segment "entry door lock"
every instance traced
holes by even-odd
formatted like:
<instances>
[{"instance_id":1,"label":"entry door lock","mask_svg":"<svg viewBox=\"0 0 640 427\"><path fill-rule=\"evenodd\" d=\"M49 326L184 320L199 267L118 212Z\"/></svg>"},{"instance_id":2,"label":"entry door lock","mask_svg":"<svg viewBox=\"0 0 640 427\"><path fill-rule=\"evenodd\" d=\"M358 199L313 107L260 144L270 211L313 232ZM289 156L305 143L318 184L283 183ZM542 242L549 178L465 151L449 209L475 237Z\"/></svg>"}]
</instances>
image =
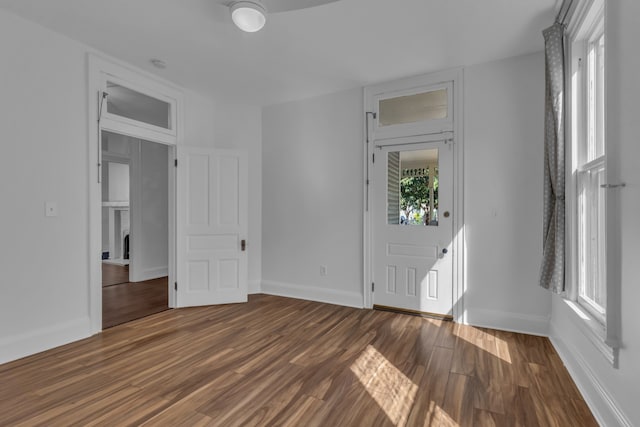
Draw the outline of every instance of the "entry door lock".
<instances>
[{"instance_id":1,"label":"entry door lock","mask_svg":"<svg viewBox=\"0 0 640 427\"><path fill-rule=\"evenodd\" d=\"M448 249L447 248L443 248L440 255L440 258L444 258L444 256L448 253Z\"/></svg>"}]
</instances>

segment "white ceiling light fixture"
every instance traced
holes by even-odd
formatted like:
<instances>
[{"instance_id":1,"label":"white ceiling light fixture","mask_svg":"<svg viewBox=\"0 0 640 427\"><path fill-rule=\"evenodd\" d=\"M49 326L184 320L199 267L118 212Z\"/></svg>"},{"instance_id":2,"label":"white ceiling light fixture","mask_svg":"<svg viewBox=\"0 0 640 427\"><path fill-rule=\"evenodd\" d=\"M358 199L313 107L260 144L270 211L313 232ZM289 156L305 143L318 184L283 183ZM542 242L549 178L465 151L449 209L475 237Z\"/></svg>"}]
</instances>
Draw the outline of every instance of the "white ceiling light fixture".
<instances>
[{"instance_id":1,"label":"white ceiling light fixture","mask_svg":"<svg viewBox=\"0 0 640 427\"><path fill-rule=\"evenodd\" d=\"M248 1L235 1L230 4L231 17L236 26L243 31L248 32L256 32L263 28L266 22L266 17L267 9L258 1L246 0Z\"/></svg>"},{"instance_id":2,"label":"white ceiling light fixture","mask_svg":"<svg viewBox=\"0 0 640 427\"><path fill-rule=\"evenodd\" d=\"M284 12L305 9L339 1L340 0L215 0L216 3L230 10L232 20L237 27L246 32L256 32L263 28L267 19L267 14Z\"/></svg>"}]
</instances>

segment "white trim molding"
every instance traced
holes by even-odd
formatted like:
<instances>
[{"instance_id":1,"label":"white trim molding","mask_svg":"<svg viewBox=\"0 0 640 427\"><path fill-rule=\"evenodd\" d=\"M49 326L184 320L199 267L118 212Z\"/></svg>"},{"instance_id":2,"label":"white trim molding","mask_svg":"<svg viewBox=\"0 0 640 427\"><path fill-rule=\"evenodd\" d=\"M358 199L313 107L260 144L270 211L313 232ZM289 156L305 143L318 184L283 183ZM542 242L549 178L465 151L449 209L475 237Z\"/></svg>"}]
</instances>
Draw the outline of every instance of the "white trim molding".
<instances>
[{"instance_id":1,"label":"white trim molding","mask_svg":"<svg viewBox=\"0 0 640 427\"><path fill-rule=\"evenodd\" d=\"M500 330L548 337L549 330L550 316L545 316L517 313L465 307L465 324L473 326Z\"/></svg>"},{"instance_id":2,"label":"white trim molding","mask_svg":"<svg viewBox=\"0 0 640 427\"><path fill-rule=\"evenodd\" d=\"M364 156L363 203L364 207L363 218L363 297L362 305L366 308L373 308L373 294L371 288L373 273L372 229L370 207L370 173L373 169L372 155L376 140L390 143L423 142L431 132L442 134L451 132L453 136L453 212L452 216L453 237L451 248L453 259L452 284L453 290L452 312L454 321L464 323L464 295L466 291L465 277L464 204L464 69L462 67L397 80L365 87L364 92L364 131L363 152ZM381 131L372 116L379 114L377 100L399 94L416 93L435 85L448 88L449 96L449 104L453 103L448 120L442 122L391 126L396 128L395 133Z\"/></svg>"},{"instance_id":3,"label":"white trim molding","mask_svg":"<svg viewBox=\"0 0 640 427\"><path fill-rule=\"evenodd\" d=\"M363 308L363 295L359 293L327 288L323 288L271 281L261 281L261 291L265 294L306 300L344 306L358 308Z\"/></svg>"},{"instance_id":4,"label":"white trim molding","mask_svg":"<svg viewBox=\"0 0 640 427\"><path fill-rule=\"evenodd\" d=\"M633 425L613 397L602 384L588 364L582 357L577 349L567 341L556 337L560 335L552 323L551 326L551 333L549 339L565 365L571 376L599 424L605 426L610 426L617 425L625 427L632 427Z\"/></svg>"},{"instance_id":5,"label":"white trim molding","mask_svg":"<svg viewBox=\"0 0 640 427\"><path fill-rule=\"evenodd\" d=\"M587 310L585 310L576 302L563 298L562 302L567 305L570 310L569 316L576 326L593 345L605 358L613 367L618 367L618 357L619 349L617 345L613 346L608 344L606 338L606 331L604 325L600 324Z\"/></svg>"},{"instance_id":6,"label":"white trim molding","mask_svg":"<svg viewBox=\"0 0 640 427\"><path fill-rule=\"evenodd\" d=\"M169 174L169 209L168 213L169 229L169 261L167 266L169 279L168 283L169 307L175 307L176 297L173 285L176 279L175 268L176 245L175 232L176 225L175 208L175 169L172 165L176 154L175 147L183 143L184 133L184 102L182 89L170 82L118 60L88 51L87 59L88 63L88 160L89 180L88 184L89 202L89 248L88 252L89 274L89 313L91 321L91 333L102 332L102 291L101 276L102 232L101 227L102 187L99 181L101 174L100 165L102 158L100 132L104 130L167 145L169 158L168 168ZM107 75L132 85L133 89L152 95L159 99L170 100L175 110L172 114L173 128L169 131L129 120L121 120L105 114L97 121L103 98Z\"/></svg>"},{"instance_id":7,"label":"white trim molding","mask_svg":"<svg viewBox=\"0 0 640 427\"><path fill-rule=\"evenodd\" d=\"M257 294L262 293L261 281L259 280L249 280L248 283L248 294Z\"/></svg>"},{"instance_id":8,"label":"white trim molding","mask_svg":"<svg viewBox=\"0 0 640 427\"><path fill-rule=\"evenodd\" d=\"M92 335L90 317L75 319L41 328L22 334L7 337L0 340L0 364L2 364L28 356L86 338Z\"/></svg>"}]
</instances>

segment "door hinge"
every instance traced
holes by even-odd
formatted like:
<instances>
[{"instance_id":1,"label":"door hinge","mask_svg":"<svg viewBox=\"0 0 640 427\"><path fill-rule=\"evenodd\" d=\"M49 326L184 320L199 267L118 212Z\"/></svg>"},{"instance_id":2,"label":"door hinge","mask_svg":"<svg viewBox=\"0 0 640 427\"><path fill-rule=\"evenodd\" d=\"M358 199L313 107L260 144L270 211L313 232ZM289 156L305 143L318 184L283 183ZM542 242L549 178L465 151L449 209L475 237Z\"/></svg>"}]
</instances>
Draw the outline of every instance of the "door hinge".
<instances>
[{"instance_id":1,"label":"door hinge","mask_svg":"<svg viewBox=\"0 0 640 427\"><path fill-rule=\"evenodd\" d=\"M176 290L177 292L178 286L177 282L174 282L174 290Z\"/></svg>"},{"instance_id":2,"label":"door hinge","mask_svg":"<svg viewBox=\"0 0 640 427\"><path fill-rule=\"evenodd\" d=\"M372 282L371 287L371 291L374 292L375 290L375 284L376 283Z\"/></svg>"},{"instance_id":3,"label":"door hinge","mask_svg":"<svg viewBox=\"0 0 640 427\"><path fill-rule=\"evenodd\" d=\"M178 159L175 159L174 162L174 166L177 167L178 165Z\"/></svg>"},{"instance_id":4,"label":"door hinge","mask_svg":"<svg viewBox=\"0 0 640 427\"><path fill-rule=\"evenodd\" d=\"M375 163L375 153L373 153L372 156L372 163Z\"/></svg>"}]
</instances>

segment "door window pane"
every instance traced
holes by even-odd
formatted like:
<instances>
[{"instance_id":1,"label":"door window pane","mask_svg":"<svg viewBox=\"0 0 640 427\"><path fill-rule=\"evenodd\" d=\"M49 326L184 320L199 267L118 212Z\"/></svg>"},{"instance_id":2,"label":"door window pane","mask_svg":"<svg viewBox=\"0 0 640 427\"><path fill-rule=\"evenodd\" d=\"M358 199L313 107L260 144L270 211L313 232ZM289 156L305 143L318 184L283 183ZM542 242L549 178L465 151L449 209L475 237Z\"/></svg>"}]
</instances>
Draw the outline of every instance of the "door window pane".
<instances>
[{"instance_id":1,"label":"door window pane","mask_svg":"<svg viewBox=\"0 0 640 427\"><path fill-rule=\"evenodd\" d=\"M388 163L387 220L388 224L430 226L438 226L438 189L439 185L438 166L438 149L428 149L388 153Z\"/></svg>"},{"instance_id":2,"label":"door window pane","mask_svg":"<svg viewBox=\"0 0 640 427\"><path fill-rule=\"evenodd\" d=\"M379 126L386 126L412 123L431 120L448 118L448 93L447 89L441 89L417 94L386 99L379 101Z\"/></svg>"},{"instance_id":3,"label":"door window pane","mask_svg":"<svg viewBox=\"0 0 640 427\"><path fill-rule=\"evenodd\" d=\"M160 127L166 129L171 129L170 115L171 113L171 105L167 102L149 96L112 82L107 81L107 112L116 115Z\"/></svg>"}]
</instances>

